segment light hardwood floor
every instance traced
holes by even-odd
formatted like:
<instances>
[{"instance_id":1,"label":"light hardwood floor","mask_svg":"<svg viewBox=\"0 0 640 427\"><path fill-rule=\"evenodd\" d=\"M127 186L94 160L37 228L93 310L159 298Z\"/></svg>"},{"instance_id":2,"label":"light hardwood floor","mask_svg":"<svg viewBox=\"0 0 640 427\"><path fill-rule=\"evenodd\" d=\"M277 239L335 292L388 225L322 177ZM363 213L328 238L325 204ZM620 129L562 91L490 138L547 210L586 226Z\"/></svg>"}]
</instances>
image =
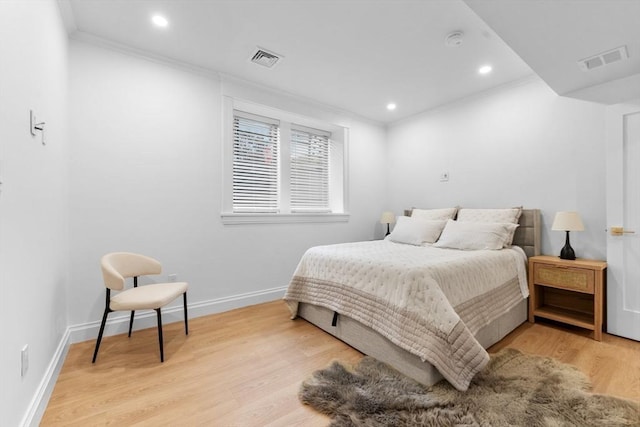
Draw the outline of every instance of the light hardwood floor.
<instances>
[{"instance_id":1,"label":"light hardwood floor","mask_svg":"<svg viewBox=\"0 0 640 427\"><path fill-rule=\"evenodd\" d=\"M94 426L98 425L149 426L326 426L329 419L300 404L296 396L300 383L314 371L326 366L335 358L353 364L362 357L360 353L303 320L289 321L288 310L282 300L190 320L190 336L185 336L182 322L165 325L165 363L159 363L156 328L135 332L130 339L123 335L108 337L103 340L96 364L91 363L94 341L82 342L71 346L40 426ZM604 334L602 343L594 341L584 332L551 325L525 323L488 351L493 352L506 347L516 348L527 353L551 356L578 367L591 378L595 392L615 395L640 401L640 343Z\"/></svg>"}]
</instances>

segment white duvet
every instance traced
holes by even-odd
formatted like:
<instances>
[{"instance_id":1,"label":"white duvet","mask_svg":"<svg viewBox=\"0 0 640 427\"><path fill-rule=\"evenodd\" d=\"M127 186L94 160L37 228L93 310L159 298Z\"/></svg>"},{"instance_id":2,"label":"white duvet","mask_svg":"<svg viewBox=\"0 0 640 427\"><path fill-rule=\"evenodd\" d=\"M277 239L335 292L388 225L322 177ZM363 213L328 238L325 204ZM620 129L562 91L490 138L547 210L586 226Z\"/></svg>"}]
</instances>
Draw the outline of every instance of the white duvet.
<instances>
[{"instance_id":1,"label":"white duvet","mask_svg":"<svg viewBox=\"0 0 640 427\"><path fill-rule=\"evenodd\" d=\"M317 304L351 317L372 328L401 347L432 363L453 385L462 390L466 389L471 379L488 361L488 354L472 335L478 330L512 308L528 295L526 276L526 256L520 248L497 250L466 251L400 244L385 240L314 247L308 250L300 261L285 297L295 318L298 302Z\"/></svg>"}]
</instances>

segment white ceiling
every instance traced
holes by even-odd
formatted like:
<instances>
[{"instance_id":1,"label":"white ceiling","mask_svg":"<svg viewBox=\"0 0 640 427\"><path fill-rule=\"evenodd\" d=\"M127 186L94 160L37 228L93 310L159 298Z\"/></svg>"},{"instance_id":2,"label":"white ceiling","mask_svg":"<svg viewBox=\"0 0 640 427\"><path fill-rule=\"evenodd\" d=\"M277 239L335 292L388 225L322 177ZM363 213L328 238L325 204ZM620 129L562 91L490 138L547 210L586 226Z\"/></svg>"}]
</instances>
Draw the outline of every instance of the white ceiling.
<instances>
[{"instance_id":1,"label":"white ceiling","mask_svg":"<svg viewBox=\"0 0 640 427\"><path fill-rule=\"evenodd\" d=\"M559 93L569 93L594 84L590 77L577 81L575 70L568 70L576 60L625 43L640 42L636 26L626 32L626 26L640 14L625 14L622 6L616 15L600 14L602 8L609 12L611 3L628 3L635 13L640 0L542 1L432 0L59 0L71 37L105 41L253 82L357 114L382 123L389 123L476 93L535 74L520 56ZM248 61L257 46L276 52L284 57L273 69L266 69ZM444 38L453 31L464 31L464 41L460 47L445 47ZM170 23L167 29L157 29L149 20L156 13L164 15ZM482 64L491 64L494 72L480 76L476 71ZM571 43L552 43L563 34L570 34ZM385 110L388 102L395 102L399 107L393 112ZM615 79L608 75L599 77L598 83ZM521 56L516 55L502 39L506 39ZM637 59L636 43L629 53ZM590 22L576 21L575 17L588 17ZM594 32L587 37L582 32L593 28ZM617 78L629 72L611 72ZM617 37L608 37L613 29ZM636 69L636 61L628 67Z\"/></svg>"},{"instance_id":2,"label":"white ceiling","mask_svg":"<svg viewBox=\"0 0 640 427\"><path fill-rule=\"evenodd\" d=\"M467 4L510 45L549 86L561 95L608 104L617 103L640 97L640 0L569 0L505 1L465 0ZM578 66L578 61L621 46L625 46L629 56L627 60L613 63L586 72Z\"/></svg>"}]
</instances>

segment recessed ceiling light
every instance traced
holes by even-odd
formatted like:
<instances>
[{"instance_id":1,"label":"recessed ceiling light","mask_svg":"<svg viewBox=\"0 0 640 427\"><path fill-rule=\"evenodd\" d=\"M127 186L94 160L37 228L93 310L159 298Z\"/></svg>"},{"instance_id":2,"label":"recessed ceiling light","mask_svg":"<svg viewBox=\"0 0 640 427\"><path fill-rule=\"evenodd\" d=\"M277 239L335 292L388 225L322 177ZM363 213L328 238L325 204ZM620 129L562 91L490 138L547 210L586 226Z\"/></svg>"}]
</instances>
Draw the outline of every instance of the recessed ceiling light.
<instances>
[{"instance_id":1,"label":"recessed ceiling light","mask_svg":"<svg viewBox=\"0 0 640 427\"><path fill-rule=\"evenodd\" d=\"M394 103L391 103L387 104L386 108L390 111L392 111L396 109L397 105Z\"/></svg>"},{"instance_id":2,"label":"recessed ceiling light","mask_svg":"<svg viewBox=\"0 0 640 427\"><path fill-rule=\"evenodd\" d=\"M478 73L483 74L487 74L491 72L492 71L492 67L489 65L484 65L478 69Z\"/></svg>"},{"instance_id":3,"label":"recessed ceiling light","mask_svg":"<svg viewBox=\"0 0 640 427\"><path fill-rule=\"evenodd\" d=\"M164 17L160 15L155 15L152 17L152 21L156 26L160 27L164 27L163 28L168 26L168 20Z\"/></svg>"}]
</instances>

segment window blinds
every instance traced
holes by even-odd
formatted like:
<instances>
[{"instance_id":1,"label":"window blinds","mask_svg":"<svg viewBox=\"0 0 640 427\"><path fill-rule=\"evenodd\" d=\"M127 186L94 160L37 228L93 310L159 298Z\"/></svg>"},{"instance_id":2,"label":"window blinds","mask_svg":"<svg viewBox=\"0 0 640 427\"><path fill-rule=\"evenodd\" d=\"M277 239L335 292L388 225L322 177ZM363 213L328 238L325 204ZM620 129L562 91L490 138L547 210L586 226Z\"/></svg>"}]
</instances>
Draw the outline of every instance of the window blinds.
<instances>
[{"instance_id":1,"label":"window blinds","mask_svg":"<svg viewBox=\"0 0 640 427\"><path fill-rule=\"evenodd\" d=\"M233 212L278 212L278 162L279 140L279 122L275 120L238 112L234 112L233 139Z\"/></svg>"},{"instance_id":2,"label":"window blinds","mask_svg":"<svg viewBox=\"0 0 640 427\"><path fill-rule=\"evenodd\" d=\"M292 212L329 212L329 173L330 135L324 132L292 125L291 132L291 149L290 168L291 172L290 185L290 206Z\"/></svg>"}]
</instances>

